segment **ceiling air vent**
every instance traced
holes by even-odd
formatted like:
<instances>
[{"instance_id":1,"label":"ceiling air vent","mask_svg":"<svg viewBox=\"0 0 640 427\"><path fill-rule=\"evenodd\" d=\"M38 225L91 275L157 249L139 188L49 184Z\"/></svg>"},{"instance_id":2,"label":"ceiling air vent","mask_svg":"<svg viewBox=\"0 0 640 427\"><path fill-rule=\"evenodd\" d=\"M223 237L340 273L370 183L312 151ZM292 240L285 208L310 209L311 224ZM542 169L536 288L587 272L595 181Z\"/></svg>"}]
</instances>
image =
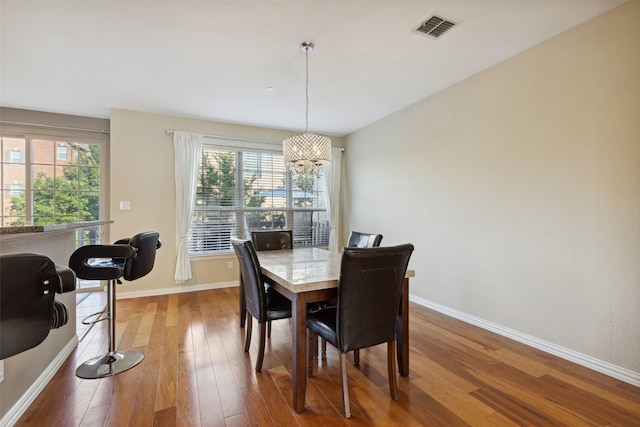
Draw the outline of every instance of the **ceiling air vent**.
<instances>
[{"instance_id":1,"label":"ceiling air vent","mask_svg":"<svg viewBox=\"0 0 640 427\"><path fill-rule=\"evenodd\" d=\"M454 27L457 23L452 20L434 15L427 20L422 23L416 30L418 32L433 38L437 39L444 34Z\"/></svg>"}]
</instances>

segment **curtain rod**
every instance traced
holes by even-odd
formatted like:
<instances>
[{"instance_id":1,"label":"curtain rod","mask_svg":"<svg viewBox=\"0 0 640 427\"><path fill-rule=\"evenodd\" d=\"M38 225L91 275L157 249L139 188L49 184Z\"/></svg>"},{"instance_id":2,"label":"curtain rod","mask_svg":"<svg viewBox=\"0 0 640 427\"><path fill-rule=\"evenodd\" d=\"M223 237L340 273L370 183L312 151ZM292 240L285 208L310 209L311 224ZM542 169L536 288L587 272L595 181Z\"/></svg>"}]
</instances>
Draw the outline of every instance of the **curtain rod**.
<instances>
[{"instance_id":1,"label":"curtain rod","mask_svg":"<svg viewBox=\"0 0 640 427\"><path fill-rule=\"evenodd\" d=\"M220 139L224 140L241 141L245 141L259 143L280 144L280 142L263 140L259 140L244 138L232 137L216 135L208 134L203 134L203 137ZM166 129L166 134L169 135L174 134L177 130L170 129ZM346 150L342 147L341 150L343 152Z\"/></svg>"},{"instance_id":2,"label":"curtain rod","mask_svg":"<svg viewBox=\"0 0 640 427\"><path fill-rule=\"evenodd\" d=\"M280 144L282 143L277 141L260 140L244 138L234 137L223 136L219 135L207 134L203 134L203 137L210 138L235 141L245 141L257 143ZM167 129L166 131L167 135L175 134L176 130L171 129Z\"/></svg>"},{"instance_id":3,"label":"curtain rod","mask_svg":"<svg viewBox=\"0 0 640 427\"><path fill-rule=\"evenodd\" d=\"M90 132L97 133L110 134L110 131L106 130L93 129L79 128L74 127L60 126L38 123L17 122L11 121L6 121L0 120L0 124L4 124L20 126L31 127L35 127L53 129L68 130Z\"/></svg>"}]
</instances>

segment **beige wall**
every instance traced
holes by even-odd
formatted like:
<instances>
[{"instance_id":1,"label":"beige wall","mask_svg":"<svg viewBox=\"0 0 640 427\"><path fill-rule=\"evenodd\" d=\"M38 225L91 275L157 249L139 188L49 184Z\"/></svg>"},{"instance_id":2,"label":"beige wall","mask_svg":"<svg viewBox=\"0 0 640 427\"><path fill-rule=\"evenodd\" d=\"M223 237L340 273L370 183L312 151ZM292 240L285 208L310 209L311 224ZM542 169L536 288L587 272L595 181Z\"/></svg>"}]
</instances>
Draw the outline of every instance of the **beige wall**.
<instances>
[{"instance_id":1,"label":"beige wall","mask_svg":"<svg viewBox=\"0 0 640 427\"><path fill-rule=\"evenodd\" d=\"M112 240L133 235L138 232L153 230L159 231L163 246L158 253L155 268L148 276L120 287L117 291L123 295L129 293L175 291L175 287L186 288L202 285L238 283L238 272L234 254L199 258L192 261L193 279L183 284L175 284L174 279L176 257L174 163L173 136L166 133L166 129L181 130L209 134L269 141L281 141L292 132L286 131L136 112L127 110L113 109L111 113L110 219L115 220L110 232ZM119 211L119 201L131 201L131 211ZM333 146L342 146L341 138L332 138ZM234 260L234 268L229 270L226 263Z\"/></svg>"},{"instance_id":2,"label":"beige wall","mask_svg":"<svg viewBox=\"0 0 640 427\"><path fill-rule=\"evenodd\" d=\"M384 244L411 242L416 246L411 265L417 272L410 291L418 297L592 357L640 374L640 155L640 2L630 2L350 135L346 140L347 202L342 224L346 234L350 229L384 233Z\"/></svg>"}]
</instances>

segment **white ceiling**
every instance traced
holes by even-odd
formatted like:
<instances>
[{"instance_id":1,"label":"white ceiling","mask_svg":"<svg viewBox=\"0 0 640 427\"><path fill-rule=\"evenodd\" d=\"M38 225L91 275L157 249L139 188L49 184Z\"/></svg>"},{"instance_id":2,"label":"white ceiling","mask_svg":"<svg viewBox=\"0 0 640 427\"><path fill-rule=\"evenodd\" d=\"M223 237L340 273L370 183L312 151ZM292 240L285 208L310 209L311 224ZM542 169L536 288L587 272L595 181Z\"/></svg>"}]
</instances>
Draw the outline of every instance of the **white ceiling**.
<instances>
[{"instance_id":1,"label":"white ceiling","mask_svg":"<svg viewBox=\"0 0 640 427\"><path fill-rule=\"evenodd\" d=\"M307 39L317 45L309 57L310 131L339 135L347 134L546 40L625 2L609 0L379 1L240 1L0 1L0 106L108 118L110 107L295 130L304 129L305 111L304 87L305 59L298 46ZM437 41L414 32L415 28L435 12L461 23Z\"/></svg>"}]
</instances>

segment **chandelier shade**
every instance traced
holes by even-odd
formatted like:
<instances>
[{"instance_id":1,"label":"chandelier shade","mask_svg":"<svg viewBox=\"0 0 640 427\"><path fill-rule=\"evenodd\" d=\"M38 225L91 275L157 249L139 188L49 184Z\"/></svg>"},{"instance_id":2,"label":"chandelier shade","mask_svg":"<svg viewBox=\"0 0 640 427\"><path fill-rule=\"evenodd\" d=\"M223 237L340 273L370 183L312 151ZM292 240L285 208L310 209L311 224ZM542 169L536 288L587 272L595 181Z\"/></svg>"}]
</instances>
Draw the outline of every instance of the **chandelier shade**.
<instances>
[{"instance_id":1,"label":"chandelier shade","mask_svg":"<svg viewBox=\"0 0 640 427\"><path fill-rule=\"evenodd\" d=\"M284 163L291 171L300 174L310 174L317 175L323 166L331 164L331 141L328 137L316 134L305 132L306 133L289 136L283 142Z\"/></svg>"},{"instance_id":2,"label":"chandelier shade","mask_svg":"<svg viewBox=\"0 0 640 427\"><path fill-rule=\"evenodd\" d=\"M313 49L314 45L310 42L303 42L300 46L306 57L306 79L305 90L306 98L305 133L290 136L284 139L283 144L283 155L285 165L294 173L304 175L318 175L323 167L331 163L331 141L328 137L308 132L309 110L308 78L309 74L308 69L308 55Z\"/></svg>"}]
</instances>

